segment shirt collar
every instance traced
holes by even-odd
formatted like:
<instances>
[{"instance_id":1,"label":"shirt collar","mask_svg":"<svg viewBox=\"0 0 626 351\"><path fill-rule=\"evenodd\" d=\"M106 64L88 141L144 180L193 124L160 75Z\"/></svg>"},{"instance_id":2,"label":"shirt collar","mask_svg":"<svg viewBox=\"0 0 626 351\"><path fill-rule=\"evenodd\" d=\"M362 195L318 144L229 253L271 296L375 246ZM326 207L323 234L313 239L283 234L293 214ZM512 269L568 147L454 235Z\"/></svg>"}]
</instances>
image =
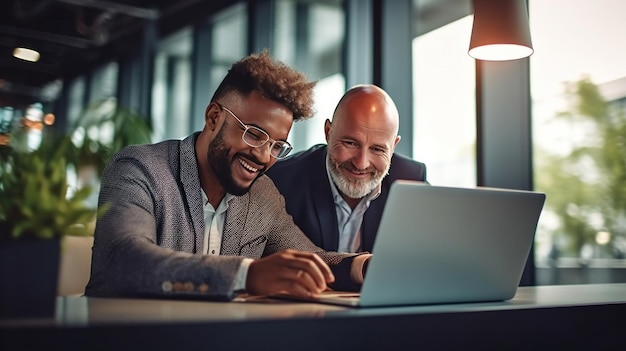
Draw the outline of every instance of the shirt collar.
<instances>
[{"instance_id":1,"label":"shirt collar","mask_svg":"<svg viewBox=\"0 0 626 351\"><path fill-rule=\"evenodd\" d=\"M226 193L224 197L218 206L222 204L228 204L235 196L235 195L228 193ZM208 197L204 191L205 190L201 189L203 203L203 207L205 207L209 204L208 200L209 201Z\"/></svg>"}]
</instances>

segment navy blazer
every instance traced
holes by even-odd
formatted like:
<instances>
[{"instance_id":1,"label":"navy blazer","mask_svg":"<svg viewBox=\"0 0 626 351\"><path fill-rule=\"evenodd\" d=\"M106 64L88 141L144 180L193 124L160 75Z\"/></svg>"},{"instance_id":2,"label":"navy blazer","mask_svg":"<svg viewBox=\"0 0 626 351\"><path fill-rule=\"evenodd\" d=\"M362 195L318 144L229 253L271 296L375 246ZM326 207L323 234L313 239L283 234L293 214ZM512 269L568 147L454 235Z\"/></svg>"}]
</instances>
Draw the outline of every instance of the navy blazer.
<instances>
[{"instance_id":1,"label":"navy blazer","mask_svg":"<svg viewBox=\"0 0 626 351\"><path fill-rule=\"evenodd\" d=\"M287 212L292 215L295 222L310 239L317 245L329 251L337 251L339 239L338 223L334 202L325 166L327 145L319 144L277 162L267 173L281 193L285 198ZM372 252L375 236L378 230L384 206L386 202L391 184L398 179L426 181L426 167L424 163L418 162L398 154L393 154L391 161L391 166L388 175L383 179L380 196L371 202L369 207L365 213L361 227L362 241L362 250Z\"/></svg>"}]
</instances>

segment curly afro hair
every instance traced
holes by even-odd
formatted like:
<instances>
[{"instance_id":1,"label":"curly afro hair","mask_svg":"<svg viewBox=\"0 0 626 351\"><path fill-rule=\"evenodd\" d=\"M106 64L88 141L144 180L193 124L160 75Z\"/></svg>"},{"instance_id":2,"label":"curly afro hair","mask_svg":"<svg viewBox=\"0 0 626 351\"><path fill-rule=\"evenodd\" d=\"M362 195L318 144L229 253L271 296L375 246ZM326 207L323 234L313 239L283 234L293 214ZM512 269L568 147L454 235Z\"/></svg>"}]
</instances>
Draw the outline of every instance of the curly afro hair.
<instances>
[{"instance_id":1,"label":"curly afro hair","mask_svg":"<svg viewBox=\"0 0 626 351\"><path fill-rule=\"evenodd\" d=\"M313 114L313 92L316 82L309 82L304 74L299 72L283 63L272 59L266 49L260 53L248 56L234 63L216 90L211 101L215 101L231 92L237 92L247 96L253 91L256 91L266 98L277 102L287 107L293 113L294 121L309 119Z\"/></svg>"}]
</instances>

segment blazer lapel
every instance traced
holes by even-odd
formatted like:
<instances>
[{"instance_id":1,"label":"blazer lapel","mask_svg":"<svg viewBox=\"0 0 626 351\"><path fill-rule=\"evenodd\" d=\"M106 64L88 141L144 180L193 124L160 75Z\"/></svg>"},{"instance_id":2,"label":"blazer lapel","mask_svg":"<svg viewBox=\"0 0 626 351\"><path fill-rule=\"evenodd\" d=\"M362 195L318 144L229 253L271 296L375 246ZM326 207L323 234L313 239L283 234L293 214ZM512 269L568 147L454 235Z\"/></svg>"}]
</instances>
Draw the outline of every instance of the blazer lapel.
<instances>
[{"instance_id":1,"label":"blazer lapel","mask_svg":"<svg viewBox=\"0 0 626 351\"><path fill-rule=\"evenodd\" d=\"M334 251L338 250L339 234L335 204L333 199L329 181L326 171L326 147L324 147L323 152L319 152L320 158L311 163L313 167L310 173L313 177L311 182L312 184L311 188L315 211L319 224L320 230L322 234L322 246L329 251Z\"/></svg>"},{"instance_id":2,"label":"blazer lapel","mask_svg":"<svg viewBox=\"0 0 626 351\"><path fill-rule=\"evenodd\" d=\"M247 221L247 206L243 205L249 201L249 193L241 197L235 197L229 204L225 219L222 236L221 255L240 255L241 242L245 242L244 235L245 224Z\"/></svg>"},{"instance_id":3,"label":"blazer lapel","mask_svg":"<svg viewBox=\"0 0 626 351\"><path fill-rule=\"evenodd\" d=\"M362 251L372 252L375 239L380 223L380 217L381 217L385 201L379 197L371 202L370 206L365 213L363 219L361 227Z\"/></svg>"},{"instance_id":4,"label":"blazer lapel","mask_svg":"<svg viewBox=\"0 0 626 351\"><path fill-rule=\"evenodd\" d=\"M198 253L202 251L203 247L204 232L205 228L201 188L199 179L196 156L195 155L195 141L198 133L194 134L184 139L180 144L180 159L176 161L180 164L180 177L189 208L190 215L194 230L194 237L195 247L194 252Z\"/></svg>"},{"instance_id":5,"label":"blazer lapel","mask_svg":"<svg viewBox=\"0 0 626 351\"><path fill-rule=\"evenodd\" d=\"M365 251L372 252L375 239L379 228L382 215L388 196L390 187L392 180L391 181L388 176L383 179L381 187L381 192L379 196L371 202L369 208L366 210L361 227L362 243L362 250Z\"/></svg>"}]
</instances>

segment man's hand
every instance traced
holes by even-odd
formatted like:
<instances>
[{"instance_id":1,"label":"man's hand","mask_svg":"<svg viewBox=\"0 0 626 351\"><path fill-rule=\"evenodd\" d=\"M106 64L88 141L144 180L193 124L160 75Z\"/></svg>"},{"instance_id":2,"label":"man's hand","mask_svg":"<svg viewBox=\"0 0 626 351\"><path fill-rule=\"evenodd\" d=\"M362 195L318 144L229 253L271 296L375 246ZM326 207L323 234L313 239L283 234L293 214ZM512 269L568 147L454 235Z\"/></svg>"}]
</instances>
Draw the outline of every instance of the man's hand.
<instances>
[{"instance_id":1,"label":"man's hand","mask_svg":"<svg viewBox=\"0 0 626 351\"><path fill-rule=\"evenodd\" d=\"M334 277L329 267L317 254L288 249L269 256L256 260L250 264L247 275L246 284L246 289L248 293L258 295L266 295L278 293L287 293L305 297L318 294L327 289L327 284L334 282Z\"/></svg>"}]
</instances>

